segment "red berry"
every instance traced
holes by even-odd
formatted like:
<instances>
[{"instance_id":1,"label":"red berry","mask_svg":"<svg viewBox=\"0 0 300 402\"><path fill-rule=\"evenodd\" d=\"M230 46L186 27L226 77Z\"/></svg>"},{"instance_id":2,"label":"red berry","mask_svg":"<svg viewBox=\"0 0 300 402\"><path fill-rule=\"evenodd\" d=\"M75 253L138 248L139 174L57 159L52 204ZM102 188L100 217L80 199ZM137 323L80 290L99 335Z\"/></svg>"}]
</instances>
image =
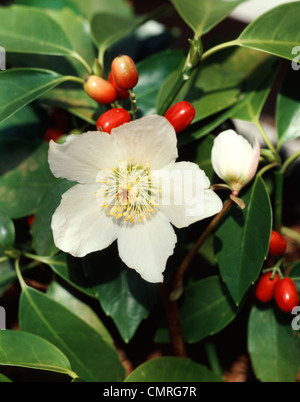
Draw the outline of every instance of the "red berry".
<instances>
[{"instance_id":1,"label":"red berry","mask_svg":"<svg viewBox=\"0 0 300 402\"><path fill-rule=\"evenodd\" d=\"M279 309L286 313L290 312L294 307L298 305L299 301L299 297L295 283L291 278L286 277L281 279L275 284L274 289L274 298Z\"/></svg>"},{"instance_id":2,"label":"red berry","mask_svg":"<svg viewBox=\"0 0 300 402\"><path fill-rule=\"evenodd\" d=\"M279 233L275 231L272 231L271 234L268 254L272 256L276 256L283 255L285 252L287 245L285 238Z\"/></svg>"},{"instance_id":3,"label":"red berry","mask_svg":"<svg viewBox=\"0 0 300 402\"><path fill-rule=\"evenodd\" d=\"M120 99L128 99L129 95L130 95L128 90L119 88L115 82L113 78L113 76L111 72L109 75L109 82L113 85L116 90L117 94L117 98Z\"/></svg>"},{"instance_id":4,"label":"red berry","mask_svg":"<svg viewBox=\"0 0 300 402\"><path fill-rule=\"evenodd\" d=\"M27 222L30 227L31 227L34 221L34 217L36 216L33 215L29 215L27 218Z\"/></svg>"},{"instance_id":5,"label":"red berry","mask_svg":"<svg viewBox=\"0 0 300 402\"><path fill-rule=\"evenodd\" d=\"M124 124L125 123L130 122L131 118L131 117L128 111L122 108L113 108L102 114L98 119L96 124L97 130L102 131L103 131L110 134L112 129Z\"/></svg>"},{"instance_id":6,"label":"red berry","mask_svg":"<svg viewBox=\"0 0 300 402\"><path fill-rule=\"evenodd\" d=\"M128 55L122 55L115 58L112 63L111 68L112 75L115 82L118 87L122 89L131 89L137 84L138 80L138 73L134 62Z\"/></svg>"},{"instance_id":7,"label":"red berry","mask_svg":"<svg viewBox=\"0 0 300 402\"><path fill-rule=\"evenodd\" d=\"M64 132L61 128L53 127L49 127L46 131L44 136L44 140L47 142L49 142L52 140L56 142L60 139L59 138L65 134Z\"/></svg>"},{"instance_id":8,"label":"red berry","mask_svg":"<svg viewBox=\"0 0 300 402\"><path fill-rule=\"evenodd\" d=\"M164 116L172 125L177 133L181 132L182 131L187 127L188 127L194 118L196 113L195 109L189 102L185 101L182 101L175 104L168 109Z\"/></svg>"},{"instance_id":9,"label":"red berry","mask_svg":"<svg viewBox=\"0 0 300 402\"><path fill-rule=\"evenodd\" d=\"M101 104L109 104L115 101L117 97L116 91L113 85L103 78L95 75L90 75L84 84L84 89L87 94L93 99L97 102Z\"/></svg>"},{"instance_id":10,"label":"red berry","mask_svg":"<svg viewBox=\"0 0 300 402\"><path fill-rule=\"evenodd\" d=\"M262 303L266 303L272 300L273 297L274 287L277 282L280 278L278 274L279 273L275 273L274 277L272 280L271 277L273 272L271 271L264 274L262 275L259 280L256 286L255 293L256 298Z\"/></svg>"}]
</instances>

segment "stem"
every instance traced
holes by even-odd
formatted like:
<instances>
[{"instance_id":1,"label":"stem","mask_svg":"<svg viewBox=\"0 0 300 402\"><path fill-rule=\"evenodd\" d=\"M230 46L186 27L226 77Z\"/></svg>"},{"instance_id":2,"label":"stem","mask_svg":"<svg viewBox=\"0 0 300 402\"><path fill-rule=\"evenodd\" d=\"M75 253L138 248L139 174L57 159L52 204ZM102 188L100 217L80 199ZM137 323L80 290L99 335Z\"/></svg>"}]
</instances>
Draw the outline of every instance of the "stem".
<instances>
[{"instance_id":1,"label":"stem","mask_svg":"<svg viewBox=\"0 0 300 402\"><path fill-rule=\"evenodd\" d=\"M255 122L254 123L258 129L263 139L267 146L274 154L278 155L278 154L275 147L273 145L269 139L267 135L258 118L255 118L253 122Z\"/></svg>"},{"instance_id":2,"label":"stem","mask_svg":"<svg viewBox=\"0 0 300 402\"><path fill-rule=\"evenodd\" d=\"M238 40L231 40L233 41L226 42L218 45L210 49L204 53L202 57L201 62L203 61L215 53L219 51L229 47L238 46L239 44Z\"/></svg>"},{"instance_id":3,"label":"stem","mask_svg":"<svg viewBox=\"0 0 300 402\"><path fill-rule=\"evenodd\" d=\"M280 169L275 172L275 190L274 219L274 230L279 231L281 227L282 223L282 212L283 192L283 175Z\"/></svg>"},{"instance_id":4,"label":"stem","mask_svg":"<svg viewBox=\"0 0 300 402\"><path fill-rule=\"evenodd\" d=\"M131 90L129 90L131 106L131 112L130 112L132 116L132 120L134 120L136 119L136 115L138 110L138 107L136 105L136 94Z\"/></svg>"},{"instance_id":5,"label":"stem","mask_svg":"<svg viewBox=\"0 0 300 402\"><path fill-rule=\"evenodd\" d=\"M286 160L282 166L281 170L282 174L285 174L287 170L294 160L296 160L299 156L300 158L300 150L297 151L297 152L292 155Z\"/></svg>"},{"instance_id":6,"label":"stem","mask_svg":"<svg viewBox=\"0 0 300 402\"><path fill-rule=\"evenodd\" d=\"M177 304L175 301L170 300L170 293L168 288L166 284L162 283L163 284L157 284L157 289L165 309L165 313L167 320L169 333L173 349L175 355L181 357L187 357L187 354L183 338L182 328L181 325Z\"/></svg>"},{"instance_id":7,"label":"stem","mask_svg":"<svg viewBox=\"0 0 300 402\"><path fill-rule=\"evenodd\" d=\"M92 70L85 60L86 59L83 59L77 52L73 52L75 53L72 53L72 56L84 66L89 75L93 74L92 73Z\"/></svg>"},{"instance_id":8,"label":"stem","mask_svg":"<svg viewBox=\"0 0 300 402\"><path fill-rule=\"evenodd\" d=\"M0 263L5 262L9 259L7 256L2 256L4 257L0 257Z\"/></svg>"},{"instance_id":9,"label":"stem","mask_svg":"<svg viewBox=\"0 0 300 402\"><path fill-rule=\"evenodd\" d=\"M83 85L85 82L85 80L79 77L73 76L66 76L66 78L65 76L66 80L76 82Z\"/></svg>"},{"instance_id":10,"label":"stem","mask_svg":"<svg viewBox=\"0 0 300 402\"><path fill-rule=\"evenodd\" d=\"M49 263L49 259L48 257L35 255L27 252L26 251L23 255L28 258L33 260L38 261L42 263L48 264Z\"/></svg>"},{"instance_id":11,"label":"stem","mask_svg":"<svg viewBox=\"0 0 300 402\"><path fill-rule=\"evenodd\" d=\"M204 346L206 351L209 362L211 368L216 374L223 375L223 371L220 364L214 343L212 341L206 340L208 341L204 342Z\"/></svg>"},{"instance_id":12,"label":"stem","mask_svg":"<svg viewBox=\"0 0 300 402\"><path fill-rule=\"evenodd\" d=\"M176 82L172 87L172 89L168 96L162 105L161 105L159 113L160 115L164 115L173 102L176 97L180 91L187 80L187 77L185 77L184 78L183 73L181 73Z\"/></svg>"},{"instance_id":13,"label":"stem","mask_svg":"<svg viewBox=\"0 0 300 402\"><path fill-rule=\"evenodd\" d=\"M274 168L278 167L281 165L278 163L271 163L271 164L264 166L257 174L257 176L261 176L269 170L273 169Z\"/></svg>"},{"instance_id":14,"label":"stem","mask_svg":"<svg viewBox=\"0 0 300 402\"><path fill-rule=\"evenodd\" d=\"M178 270L174 279L173 284L171 295L172 298L177 296L178 292L182 285L182 281L184 273L202 245L213 230L219 223L223 217L230 208L234 202L232 199L229 199L224 205L222 210L215 216L188 253L182 262Z\"/></svg>"}]
</instances>

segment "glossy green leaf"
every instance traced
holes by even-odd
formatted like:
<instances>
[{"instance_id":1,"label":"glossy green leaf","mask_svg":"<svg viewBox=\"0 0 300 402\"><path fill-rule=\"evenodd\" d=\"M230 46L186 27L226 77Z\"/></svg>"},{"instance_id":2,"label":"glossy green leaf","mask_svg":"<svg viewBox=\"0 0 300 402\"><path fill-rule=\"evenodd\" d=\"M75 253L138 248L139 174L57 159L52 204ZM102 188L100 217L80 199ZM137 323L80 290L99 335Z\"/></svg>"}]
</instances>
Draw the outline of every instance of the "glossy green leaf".
<instances>
[{"instance_id":1,"label":"glossy green leaf","mask_svg":"<svg viewBox=\"0 0 300 402\"><path fill-rule=\"evenodd\" d=\"M98 316L91 307L80 300L69 290L68 290L59 283L54 280L50 285L47 290L47 295L59 303L63 305L79 317L97 331L101 336L109 345L113 346L113 340L111 336L103 324Z\"/></svg>"},{"instance_id":2,"label":"glossy green leaf","mask_svg":"<svg viewBox=\"0 0 300 402\"><path fill-rule=\"evenodd\" d=\"M216 257L219 265L221 277L225 282L235 302L239 304L247 290L256 280L261 270L264 261L267 255L272 224L272 212L271 205L267 189L261 177L257 176L256 180L246 194L240 194L247 207L243 211L236 205L233 206L218 229L215 234L215 245Z\"/></svg>"},{"instance_id":3,"label":"glossy green leaf","mask_svg":"<svg viewBox=\"0 0 300 402\"><path fill-rule=\"evenodd\" d=\"M9 378L4 375L0 373L0 382L12 382Z\"/></svg>"},{"instance_id":4,"label":"glossy green leaf","mask_svg":"<svg viewBox=\"0 0 300 402\"><path fill-rule=\"evenodd\" d=\"M14 264L11 259L4 261L0 262L0 296L2 296L9 286L14 282L16 278L16 274ZM1 252L0 256L4 256Z\"/></svg>"},{"instance_id":5,"label":"glossy green leaf","mask_svg":"<svg viewBox=\"0 0 300 402\"><path fill-rule=\"evenodd\" d=\"M1 72L0 77L1 92L0 95L0 122L5 120L20 109L51 89L68 80L68 78L60 75L52 71L32 68L19 68L17 69L12 69Z\"/></svg>"},{"instance_id":6,"label":"glossy green leaf","mask_svg":"<svg viewBox=\"0 0 300 402\"><path fill-rule=\"evenodd\" d=\"M97 292L95 286L85 274L83 268L82 259L73 257L65 253L61 253L56 255L48 257L43 257L43 262L51 267L54 272L68 283L81 292L89 296L96 298L97 296Z\"/></svg>"},{"instance_id":7,"label":"glossy green leaf","mask_svg":"<svg viewBox=\"0 0 300 402\"><path fill-rule=\"evenodd\" d=\"M96 13L91 20L91 32L96 44L104 51L110 46L118 41L138 27L142 23L143 19L139 18L131 17L123 17L123 16L106 13Z\"/></svg>"},{"instance_id":8,"label":"glossy green leaf","mask_svg":"<svg viewBox=\"0 0 300 402\"><path fill-rule=\"evenodd\" d=\"M250 354L252 366L256 376L260 381L267 382L295 382L299 370L300 352L300 343L299 334L292 329L291 322L291 315L280 312L275 304L272 306L261 307L253 306L250 316L248 327L248 349Z\"/></svg>"},{"instance_id":9,"label":"glossy green leaf","mask_svg":"<svg viewBox=\"0 0 300 402\"><path fill-rule=\"evenodd\" d=\"M181 17L193 31L197 37L199 37L206 33L221 21L227 17L237 6L246 0L232 0L226 2L222 0L171 0L172 3Z\"/></svg>"},{"instance_id":10,"label":"glossy green leaf","mask_svg":"<svg viewBox=\"0 0 300 402\"><path fill-rule=\"evenodd\" d=\"M143 115L154 113L156 113L156 98L162 85L168 76L174 71L178 69L184 58L184 52L177 50L173 51L167 50L150 56L139 63L137 63L137 67L139 75L139 80L137 86L133 89L136 94L137 103Z\"/></svg>"},{"instance_id":11,"label":"glossy green leaf","mask_svg":"<svg viewBox=\"0 0 300 402\"><path fill-rule=\"evenodd\" d=\"M228 119L239 119L254 122L259 118L262 109L269 95L276 73L273 68L274 59L269 57L264 60L245 82L241 92L236 103L224 111L208 119L204 120L202 126L194 130L192 129L183 136L179 136L179 144L180 146L202 137L214 130Z\"/></svg>"},{"instance_id":12,"label":"glossy green leaf","mask_svg":"<svg viewBox=\"0 0 300 402\"><path fill-rule=\"evenodd\" d=\"M59 25L64 32L71 44L74 51L80 55L87 63L90 66L92 66L96 55L95 47L91 38L90 27L87 20L80 16L81 15L76 15L73 11L67 8L57 11L53 10L49 10L48 13ZM83 67L82 74L86 75L86 71Z\"/></svg>"},{"instance_id":13,"label":"glossy green leaf","mask_svg":"<svg viewBox=\"0 0 300 402\"><path fill-rule=\"evenodd\" d=\"M43 0L41 3L41 0L15 0L14 3L28 6L28 5L37 7L42 8L58 10L67 7L75 12L80 15L82 15L88 19L97 12L107 12L115 14L124 16L131 15L131 8L122 0L84 0L86 1L78 0Z\"/></svg>"},{"instance_id":14,"label":"glossy green leaf","mask_svg":"<svg viewBox=\"0 0 300 402\"><path fill-rule=\"evenodd\" d=\"M19 316L20 327L22 331L29 332L42 337L52 343L62 351L70 361L72 368L82 380L89 382L122 381L124 377L124 369L117 353L102 337L96 330L64 306L42 293L29 287L22 282L22 292L20 301Z\"/></svg>"},{"instance_id":15,"label":"glossy green leaf","mask_svg":"<svg viewBox=\"0 0 300 402\"><path fill-rule=\"evenodd\" d=\"M277 99L276 112L276 120L278 139L278 149L285 143L300 137L300 132L299 128L300 124L300 95L298 87L296 84L299 79L299 71L288 70L286 74L285 78L282 83Z\"/></svg>"},{"instance_id":16,"label":"glossy green leaf","mask_svg":"<svg viewBox=\"0 0 300 402\"><path fill-rule=\"evenodd\" d=\"M2 163L0 162L0 196L0 209L2 213L12 218L18 218L33 214L36 208L44 194L52 185L55 179L50 171L47 158L48 152L48 144L44 143L37 145L37 143L30 144L25 142L9 142L0 143L0 151L3 156Z\"/></svg>"},{"instance_id":17,"label":"glossy green leaf","mask_svg":"<svg viewBox=\"0 0 300 402\"><path fill-rule=\"evenodd\" d=\"M1 24L0 28L1 44L5 47L7 52L48 54L55 55L74 55L72 45L62 29L46 12L37 8L26 7L16 5L9 7L0 7L0 16Z\"/></svg>"},{"instance_id":18,"label":"glossy green leaf","mask_svg":"<svg viewBox=\"0 0 300 402\"><path fill-rule=\"evenodd\" d=\"M44 102L52 106L61 108L66 110L72 114L78 117L91 124L95 125L97 120L100 115L106 111L105 105L100 105L89 97L82 88L55 88L48 92L40 98L42 102Z\"/></svg>"},{"instance_id":19,"label":"glossy green leaf","mask_svg":"<svg viewBox=\"0 0 300 402\"><path fill-rule=\"evenodd\" d=\"M226 287L221 281L218 276L212 276L193 283L189 285L184 289L184 293L180 302L180 314L182 327L185 341L189 343L195 343L209 336L217 333L227 326L235 317L238 311ZM169 341L169 336L166 329L160 329L156 336L156 342L162 342Z\"/></svg>"},{"instance_id":20,"label":"glossy green leaf","mask_svg":"<svg viewBox=\"0 0 300 402\"><path fill-rule=\"evenodd\" d=\"M145 281L134 271L125 266L119 259L116 248L113 246L106 251L86 256L83 260L83 269L90 282L97 284L93 289L105 313L112 318L120 333L124 341L127 342L132 338L143 319L147 317L152 306L156 301L156 289L154 285ZM99 270L94 268L103 265Z\"/></svg>"},{"instance_id":21,"label":"glossy green leaf","mask_svg":"<svg viewBox=\"0 0 300 402\"><path fill-rule=\"evenodd\" d=\"M13 221L8 217L0 214L0 249L2 248L6 249L10 247L14 244L15 238L15 229Z\"/></svg>"},{"instance_id":22,"label":"glossy green leaf","mask_svg":"<svg viewBox=\"0 0 300 402\"><path fill-rule=\"evenodd\" d=\"M300 40L299 24L300 14L300 2L296 2L288 3L274 8L264 14L247 26L237 40L236 44L246 47L259 50L273 54L277 56L292 60L295 56L292 51L294 47L299 46Z\"/></svg>"},{"instance_id":23,"label":"glossy green leaf","mask_svg":"<svg viewBox=\"0 0 300 402\"><path fill-rule=\"evenodd\" d=\"M51 220L56 208L58 207L62 194L75 184L67 180L56 180L53 184L45 194L40 203L36 206L35 218L31 229L31 233L33 238L33 245L38 255L50 255L55 254L58 250L54 244L52 231L51 228Z\"/></svg>"},{"instance_id":24,"label":"glossy green leaf","mask_svg":"<svg viewBox=\"0 0 300 402\"><path fill-rule=\"evenodd\" d=\"M186 358L174 357L161 357L149 361L140 365L126 378L125 382L179 382L177 383L186 382L223 382L223 378L208 369L204 366ZM187 389L188 394L180 396L197 396L192 394L191 395Z\"/></svg>"},{"instance_id":25,"label":"glossy green leaf","mask_svg":"<svg viewBox=\"0 0 300 402\"><path fill-rule=\"evenodd\" d=\"M30 104L21 109L10 117L0 124L0 142L14 139L15 140L26 139L30 141L34 141L38 138L41 138L47 126L47 121L41 118L38 112L41 111L32 104ZM2 157L3 155L3 149L2 151Z\"/></svg>"},{"instance_id":26,"label":"glossy green leaf","mask_svg":"<svg viewBox=\"0 0 300 402\"><path fill-rule=\"evenodd\" d=\"M72 370L70 363L66 356L55 346L39 336L29 333L21 331L6 330L4 331L0 331L0 365L9 366L15 366L50 371L69 375L74 378L76 375Z\"/></svg>"}]
</instances>

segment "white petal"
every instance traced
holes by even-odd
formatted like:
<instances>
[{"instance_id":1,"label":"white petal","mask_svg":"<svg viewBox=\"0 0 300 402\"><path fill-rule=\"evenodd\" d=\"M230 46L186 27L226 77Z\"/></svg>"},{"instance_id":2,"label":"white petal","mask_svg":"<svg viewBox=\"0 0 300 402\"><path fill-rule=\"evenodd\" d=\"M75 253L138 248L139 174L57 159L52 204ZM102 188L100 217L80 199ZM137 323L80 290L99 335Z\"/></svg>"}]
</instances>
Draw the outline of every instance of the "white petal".
<instances>
[{"instance_id":1,"label":"white petal","mask_svg":"<svg viewBox=\"0 0 300 402\"><path fill-rule=\"evenodd\" d=\"M217 136L214 141L211 158L214 170L218 176L229 184L236 182L243 182L247 176L253 159L253 149L251 145L243 136L239 135L233 130L226 130Z\"/></svg>"},{"instance_id":2,"label":"white petal","mask_svg":"<svg viewBox=\"0 0 300 402\"><path fill-rule=\"evenodd\" d=\"M159 202L160 211L167 216L171 223L178 228L186 227L195 222L209 217L217 213L221 210L223 205L221 200L218 195L209 189L210 183L204 171L200 169L198 165L188 162L179 162L168 168L154 173L160 180L161 191L161 196Z\"/></svg>"},{"instance_id":3,"label":"white petal","mask_svg":"<svg viewBox=\"0 0 300 402\"><path fill-rule=\"evenodd\" d=\"M163 277L162 273L165 269L167 260L173 253L177 239L174 230L167 219L162 214L158 213L151 219L142 224L124 225L120 230L118 237L118 246L120 258L128 267L137 271L144 280L154 283L163 282Z\"/></svg>"},{"instance_id":4,"label":"white petal","mask_svg":"<svg viewBox=\"0 0 300 402\"><path fill-rule=\"evenodd\" d=\"M58 144L53 141L50 142L49 155L49 160L50 168L55 176L64 178L82 183L91 183L95 182L98 171L102 168L113 168L117 167L120 155L117 145L113 140L109 134L102 132L96 131L84 133L80 135L71 135L67 142L63 144Z\"/></svg>"},{"instance_id":5,"label":"white petal","mask_svg":"<svg viewBox=\"0 0 300 402\"><path fill-rule=\"evenodd\" d=\"M97 185L83 184L78 184L73 187L63 194L61 201L52 218L52 228L55 245L60 249L76 257L82 257L89 253L103 249L109 246L117 237L118 227L111 218L107 217L104 211L97 203L95 193L97 189Z\"/></svg>"},{"instance_id":6,"label":"white petal","mask_svg":"<svg viewBox=\"0 0 300 402\"><path fill-rule=\"evenodd\" d=\"M122 148L122 161L128 161L130 157L134 163L144 166L149 162L151 169L159 169L175 161L178 156L177 149L177 140L175 131L171 124L162 116L154 115L148 115L112 130L111 135L117 142L121 150Z\"/></svg>"}]
</instances>

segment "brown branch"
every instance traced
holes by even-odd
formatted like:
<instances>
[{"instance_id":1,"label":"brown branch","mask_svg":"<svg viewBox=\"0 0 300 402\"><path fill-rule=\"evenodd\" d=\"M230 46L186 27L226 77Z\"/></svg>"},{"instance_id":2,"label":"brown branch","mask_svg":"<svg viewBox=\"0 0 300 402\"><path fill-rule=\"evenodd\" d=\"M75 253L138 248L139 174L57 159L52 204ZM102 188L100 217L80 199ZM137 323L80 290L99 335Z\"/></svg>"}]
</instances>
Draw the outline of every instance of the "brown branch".
<instances>
[{"instance_id":1,"label":"brown branch","mask_svg":"<svg viewBox=\"0 0 300 402\"><path fill-rule=\"evenodd\" d=\"M183 276L186 270L202 245L215 227L219 224L220 221L232 205L235 202L230 198L224 205L221 211L212 219L210 223L198 239L186 256L182 262L176 274L174 279L171 294L171 298L175 297L182 285Z\"/></svg>"},{"instance_id":2,"label":"brown branch","mask_svg":"<svg viewBox=\"0 0 300 402\"><path fill-rule=\"evenodd\" d=\"M183 337L182 329L178 310L176 301L170 301L170 292L166 284L162 283L163 284L157 284L157 289L165 309L165 313L167 320L169 333L173 349L175 355L181 357L187 357L187 354Z\"/></svg>"}]
</instances>

